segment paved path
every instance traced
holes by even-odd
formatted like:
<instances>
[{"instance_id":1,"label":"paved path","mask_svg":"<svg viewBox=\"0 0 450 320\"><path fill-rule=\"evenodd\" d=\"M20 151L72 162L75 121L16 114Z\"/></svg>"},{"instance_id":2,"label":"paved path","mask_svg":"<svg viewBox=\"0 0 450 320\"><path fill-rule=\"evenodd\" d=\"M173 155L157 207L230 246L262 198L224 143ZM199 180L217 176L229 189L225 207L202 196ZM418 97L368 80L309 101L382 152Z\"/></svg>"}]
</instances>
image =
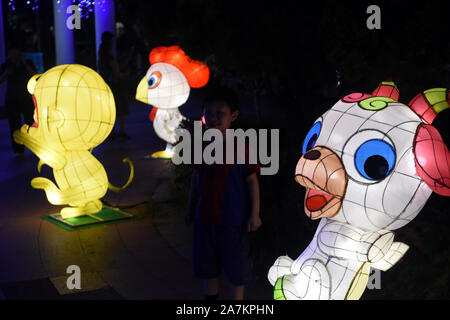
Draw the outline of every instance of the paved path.
<instances>
[{"instance_id":1,"label":"paved path","mask_svg":"<svg viewBox=\"0 0 450 320\"><path fill-rule=\"evenodd\" d=\"M0 211L0 299L198 299L202 299L202 283L193 277L191 269L192 226L186 226L182 221L183 212L169 203L157 204L153 202L136 206L127 210L137 215L138 219L122 223L69 232L39 217L58 211L48 203L43 191L31 188L29 180L39 175L37 171L38 158L26 149L25 157L15 157L10 148L7 120L0 120L0 186L1 190ZM107 141L94 150L94 155L102 162L112 183L119 186L127 180L129 168L120 161L127 155L135 164L135 179L129 188L118 194L108 192L105 200L115 206L128 206L170 193L170 181L174 168L170 161L158 160L146 160L142 157L164 147L164 143L157 138L148 119L149 109L141 104L133 104L127 121L128 133L133 137L130 141L119 140ZM82 273L82 290L67 290L66 282L68 275L65 271L69 265L79 265ZM247 295L248 299L271 299L271 289L267 283L251 283ZM51 168L44 167L41 176L52 177ZM198 103L195 97L189 103Z\"/></svg>"}]
</instances>

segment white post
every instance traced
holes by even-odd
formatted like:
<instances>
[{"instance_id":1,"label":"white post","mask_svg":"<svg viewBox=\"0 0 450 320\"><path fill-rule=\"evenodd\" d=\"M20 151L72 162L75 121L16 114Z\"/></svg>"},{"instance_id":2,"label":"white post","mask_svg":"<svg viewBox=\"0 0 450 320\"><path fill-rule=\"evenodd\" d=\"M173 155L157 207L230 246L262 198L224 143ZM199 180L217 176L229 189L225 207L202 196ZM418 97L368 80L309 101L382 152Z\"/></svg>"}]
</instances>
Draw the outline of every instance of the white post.
<instances>
[{"instance_id":1,"label":"white post","mask_svg":"<svg viewBox=\"0 0 450 320\"><path fill-rule=\"evenodd\" d=\"M114 0L104 0L100 1L95 1L95 22L96 44L96 48L97 62L98 60L98 53L99 47L101 43L101 37L103 32L107 31L112 32L116 36L115 23L115 9ZM114 42L113 53L116 57L116 41L114 36Z\"/></svg>"},{"instance_id":2,"label":"white post","mask_svg":"<svg viewBox=\"0 0 450 320\"><path fill-rule=\"evenodd\" d=\"M2 7L2 3L0 3L0 66L6 61L5 42L3 18ZM0 86L0 106L4 106L5 104L6 84L6 82L3 82Z\"/></svg>"},{"instance_id":3,"label":"white post","mask_svg":"<svg viewBox=\"0 0 450 320\"><path fill-rule=\"evenodd\" d=\"M68 7L72 5L72 0L53 0L54 26L55 41L56 57L56 65L67 64L71 64L75 63L74 44L74 30L67 27L66 22L70 15L66 12Z\"/></svg>"}]
</instances>

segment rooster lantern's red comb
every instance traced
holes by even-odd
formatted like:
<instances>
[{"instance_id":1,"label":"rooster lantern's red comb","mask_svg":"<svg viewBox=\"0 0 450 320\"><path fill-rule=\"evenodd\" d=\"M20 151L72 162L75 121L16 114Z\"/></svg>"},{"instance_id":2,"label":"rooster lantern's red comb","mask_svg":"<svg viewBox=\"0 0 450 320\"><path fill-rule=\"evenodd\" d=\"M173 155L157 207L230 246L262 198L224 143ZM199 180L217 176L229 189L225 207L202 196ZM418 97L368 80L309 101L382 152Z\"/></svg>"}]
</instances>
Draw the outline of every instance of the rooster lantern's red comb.
<instances>
[{"instance_id":1,"label":"rooster lantern's red comb","mask_svg":"<svg viewBox=\"0 0 450 320\"><path fill-rule=\"evenodd\" d=\"M210 73L207 65L200 61L191 59L179 46L173 45L175 46L166 47L162 46L154 48L149 55L149 60L151 65L160 62L171 64L180 70L186 78L191 88L199 88L204 86L208 82Z\"/></svg>"}]
</instances>

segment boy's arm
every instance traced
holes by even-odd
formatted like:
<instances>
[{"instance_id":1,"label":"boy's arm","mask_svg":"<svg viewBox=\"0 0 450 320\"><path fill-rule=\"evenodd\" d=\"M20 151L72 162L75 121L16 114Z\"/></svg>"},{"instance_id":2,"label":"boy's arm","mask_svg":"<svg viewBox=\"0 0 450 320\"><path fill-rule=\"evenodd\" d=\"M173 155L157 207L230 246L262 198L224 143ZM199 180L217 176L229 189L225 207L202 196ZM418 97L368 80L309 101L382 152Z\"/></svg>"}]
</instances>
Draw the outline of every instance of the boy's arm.
<instances>
[{"instance_id":1,"label":"boy's arm","mask_svg":"<svg viewBox=\"0 0 450 320\"><path fill-rule=\"evenodd\" d=\"M262 223L260 219L260 200L259 185L256 173L252 173L246 177L246 182L250 198L251 206L251 213L248 222L248 231L255 231L260 227Z\"/></svg>"},{"instance_id":2,"label":"boy's arm","mask_svg":"<svg viewBox=\"0 0 450 320\"><path fill-rule=\"evenodd\" d=\"M198 176L197 170L194 169L191 180L190 191L188 206L187 210L185 214L185 222L188 224L192 223L194 219L195 215L196 206L198 201L198 194L196 184L197 178L197 174Z\"/></svg>"}]
</instances>

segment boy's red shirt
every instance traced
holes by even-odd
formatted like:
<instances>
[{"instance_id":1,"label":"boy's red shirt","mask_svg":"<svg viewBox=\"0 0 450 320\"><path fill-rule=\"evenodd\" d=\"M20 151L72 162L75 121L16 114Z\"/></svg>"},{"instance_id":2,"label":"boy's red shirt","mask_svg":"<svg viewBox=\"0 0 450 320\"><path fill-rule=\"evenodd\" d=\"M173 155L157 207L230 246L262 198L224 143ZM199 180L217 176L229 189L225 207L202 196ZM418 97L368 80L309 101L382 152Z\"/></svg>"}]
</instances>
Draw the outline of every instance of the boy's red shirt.
<instances>
[{"instance_id":1,"label":"boy's red shirt","mask_svg":"<svg viewBox=\"0 0 450 320\"><path fill-rule=\"evenodd\" d=\"M232 226L244 226L250 211L245 178L249 175L260 171L260 165L254 161L250 161L250 150L248 144L246 144L245 151L245 160L243 164L237 163L238 156L236 146L235 149L234 164L203 164L195 166L198 171L196 186L199 197L196 207L196 212L195 216L198 221L217 225ZM226 158L226 153L224 149L224 161Z\"/></svg>"}]
</instances>

